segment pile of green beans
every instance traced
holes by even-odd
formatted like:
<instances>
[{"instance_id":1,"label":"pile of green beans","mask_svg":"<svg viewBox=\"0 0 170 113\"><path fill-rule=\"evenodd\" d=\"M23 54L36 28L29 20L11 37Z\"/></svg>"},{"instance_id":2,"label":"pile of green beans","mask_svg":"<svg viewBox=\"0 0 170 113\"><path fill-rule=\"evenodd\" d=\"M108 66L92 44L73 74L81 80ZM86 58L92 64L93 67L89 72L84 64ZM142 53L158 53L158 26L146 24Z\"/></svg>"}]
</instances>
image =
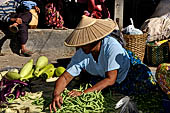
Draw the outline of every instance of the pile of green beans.
<instances>
[{"instance_id":1,"label":"pile of green beans","mask_svg":"<svg viewBox=\"0 0 170 113\"><path fill-rule=\"evenodd\" d=\"M44 100L45 102L44 98L40 97L41 98L36 98L32 103L32 105L36 105L39 106L44 105Z\"/></svg>"},{"instance_id":2,"label":"pile of green beans","mask_svg":"<svg viewBox=\"0 0 170 113\"><path fill-rule=\"evenodd\" d=\"M68 112L79 113L87 113L96 112L100 113L104 111L104 109L105 109L103 104L104 102L104 98L100 90L98 93L97 91L93 92L85 93L80 96L76 97L70 97L68 94L69 90L67 89L65 89L63 93L61 95L63 98L63 102L62 107L61 109L57 109L57 113L64 113ZM83 89L80 85L80 89L79 87L78 91L83 91L83 90L87 89L88 85L86 85L85 89Z\"/></svg>"},{"instance_id":3,"label":"pile of green beans","mask_svg":"<svg viewBox=\"0 0 170 113\"><path fill-rule=\"evenodd\" d=\"M15 99L15 95L13 94L9 94L9 97L6 97L6 99L8 103L12 103Z\"/></svg>"}]
</instances>

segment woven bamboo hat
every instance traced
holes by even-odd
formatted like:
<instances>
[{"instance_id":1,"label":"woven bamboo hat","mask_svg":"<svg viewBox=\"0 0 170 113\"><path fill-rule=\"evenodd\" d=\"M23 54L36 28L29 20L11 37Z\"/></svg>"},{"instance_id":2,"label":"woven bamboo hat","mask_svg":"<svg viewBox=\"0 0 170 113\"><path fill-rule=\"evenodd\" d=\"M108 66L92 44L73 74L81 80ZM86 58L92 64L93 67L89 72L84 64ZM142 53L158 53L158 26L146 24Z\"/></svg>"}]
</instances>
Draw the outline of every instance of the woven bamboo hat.
<instances>
[{"instance_id":1,"label":"woven bamboo hat","mask_svg":"<svg viewBox=\"0 0 170 113\"><path fill-rule=\"evenodd\" d=\"M81 46L94 42L103 38L108 35L115 29L117 24L111 19L97 19L85 16L86 15L83 15L81 20L77 27L74 30L67 38L64 43L67 46L72 47L76 47Z\"/></svg>"}]
</instances>

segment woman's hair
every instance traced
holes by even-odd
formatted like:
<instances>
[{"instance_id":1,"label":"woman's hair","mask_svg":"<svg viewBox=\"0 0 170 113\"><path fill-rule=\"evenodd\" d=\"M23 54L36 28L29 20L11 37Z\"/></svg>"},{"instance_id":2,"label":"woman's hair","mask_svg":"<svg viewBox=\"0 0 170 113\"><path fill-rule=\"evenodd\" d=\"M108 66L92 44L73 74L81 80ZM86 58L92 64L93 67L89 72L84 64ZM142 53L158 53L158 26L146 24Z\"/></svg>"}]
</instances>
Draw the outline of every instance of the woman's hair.
<instances>
[{"instance_id":1,"label":"woman's hair","mask_svg":"<svg viewBox=\"0 0 170 113\"><path fill-rule=\"evenodd\" d=\"M123 47L127 46L126 45L126 42L123 37L122 33L118 30L114 30L110 35L111 36L117 40L122 46Z\"/></svg>"}]
</instances>

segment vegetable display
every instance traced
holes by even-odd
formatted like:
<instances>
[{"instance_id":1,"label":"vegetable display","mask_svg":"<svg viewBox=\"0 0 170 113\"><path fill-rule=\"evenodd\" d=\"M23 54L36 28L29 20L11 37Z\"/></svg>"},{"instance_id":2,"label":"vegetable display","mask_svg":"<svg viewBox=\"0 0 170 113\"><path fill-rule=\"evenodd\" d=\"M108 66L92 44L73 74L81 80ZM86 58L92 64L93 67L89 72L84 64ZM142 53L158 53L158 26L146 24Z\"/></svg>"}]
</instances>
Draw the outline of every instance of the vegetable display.
<instances>
[{"instance_id":1,"label":"vegetable display","mask_svg":"<svg viewBox=\"0 0 170 113\"><path fill-rule=\"evenodd\" d=\"M37 77L37 75L40 70L41 69L45 67L48 63L48 58L45 56L40 56L37 60L35 67L35 69L34 73Z\"/></svg>"},{"instance_id":2,"label":"vegetable display","mask_svg":"<svg viewBox=\"0 0 170 113\"><path fill-rule=\"evenodd\" d=\"M27 76L29 74L33 67L33 59L31 59L21 68L20 72L20 76L23 77Z\"/></svg>"},{"instance_id":3,"label":"vegetable display","mask_svg":"<svg viewBox=\"0 0 170 113\"><path fill-rule=\"evenodd\" d=\"M69 112L80 113L86 113L99 112L99 113L103 112L105 108L104 107L103 102L104 104L104 98L100 90L98 93L97 91L93 92L85 93L80 96L76 97L72 97L68 96L69 89L65 89L63 93L61 94L63 98L63 102L62 107L61 109L57 109L57 113L65 113ZM89 85L87 83L85 89L82 88L84 87L80 87L78 90L78 91L82 91L86 89Z\"/></svg>"},{"instance_id":4,"label":"vegetable display","mask_svg":"<svg viewBox=\"0 0 170 113\"><path fill-rule=\"evenodd\" d=\"M52 69L54 69L54 65L53 64L49 64L47 65L38 72L35 76L38 77L44 73L45 71L47 75L47 72L48 74L47 70ZM52 75L55 73L53 71ZM52 77L53 76L51 76L51 77Z\"/></svg>"},{"instance_id":5,"label":"vegetable display","mask_svg":"<svg viewBox=\"0 0 170 113\"><path fill-rule=\"evenodd\" d=\"M58 77L62 75L66 69L64 67L60 66L56 68L55 71L56 76L58 76Z\"/></svg>"},{"instance_id":6,"label":"vegetable display","mask_svg":"<svg viewBox=\"0 0 170 113\"><path fill-rule=\"evenodd\" d=\"M16 72L10 72L10 71L6 73L5 77L9 80L16 80L20 78L20 74L19 74Z\"/></svg>"},{"instance_id":7,"label":"vegetable display","mask_svg":"<svg viewBox=\"0 0 170 113\"><path fill-rule=\"evenodd\" d=\"M46 79L53 78L51 77L56 76L55 73L56 68L55 68L53 64L48 64L48 58L45 56L40 56L37 60L35 65L34 67L34 63L33 59L31 59L23 65L23 66L20 70L16 69L4 70L1 72L0 73L1 77L0 82L0 103L6 103L11 102L11 100L19 98L19 96L23 96L24 94L24 92L22 90L23 87L28 86L28 83L25 83L33 78L37 78L41 77Z\"/></svg>"},{"instance_id":8,"label":"vegetable display","mask_svg":"<svg viewBox=\"0 0 170 113\"><path fill-rule=\"evenodd\" d=\"M22 94L23 94L22 88L28 86L28 84L19 80L9 80L5 78L1 78L3 79L0 81L0 104L5 103L9 103L16 98L17 98ZM23 96L25 95L21 95Z\"/></svg>"}]
</instances>

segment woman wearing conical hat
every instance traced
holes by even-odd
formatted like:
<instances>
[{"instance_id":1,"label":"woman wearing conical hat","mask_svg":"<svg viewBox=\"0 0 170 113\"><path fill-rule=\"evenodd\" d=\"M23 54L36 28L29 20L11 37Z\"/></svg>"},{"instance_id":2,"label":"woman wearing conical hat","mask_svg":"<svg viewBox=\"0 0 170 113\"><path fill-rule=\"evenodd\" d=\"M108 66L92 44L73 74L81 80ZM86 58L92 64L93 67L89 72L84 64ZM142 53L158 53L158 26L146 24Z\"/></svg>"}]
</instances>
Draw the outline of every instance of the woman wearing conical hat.
<instances>
[{"instance_id":1,"label":"woman wearing conical hat","mask_svg":"<svg viewBox=\"0 0 170 113\"><path fill-rule=\"evenodd\" d=\"M149 88L153 86L154 82L152 75L149 69L131 52L124 49L120 42L122 41L117 39L115 33L117 27L115 22L110 19L97 19L85 16L83 16L79 24L75 30L71 33L65 41L64 44L69 47L75 47L80 48L76 52L74 56L72 57L71 61L68 65L66 70L59 78L56 82L54 93L54 97L52 102L50 105L50 110L54 109L56 112L56 105L61 109L62 99L60 95L69 82L75 77L80 75L80 72L84 70L89 73L90 77L86 75L82 75L89 79L89 82L92 82L92 87L89 88L81 92L73 90L69 92L69 96L79 96L83 93L86 93L95 91L99 91L109 87L112 87L114 91L128 95L142 93L143 89L146 88L150 91ZM146 91L148 90L143 90Z\"/></svg>"}]
</instances>

